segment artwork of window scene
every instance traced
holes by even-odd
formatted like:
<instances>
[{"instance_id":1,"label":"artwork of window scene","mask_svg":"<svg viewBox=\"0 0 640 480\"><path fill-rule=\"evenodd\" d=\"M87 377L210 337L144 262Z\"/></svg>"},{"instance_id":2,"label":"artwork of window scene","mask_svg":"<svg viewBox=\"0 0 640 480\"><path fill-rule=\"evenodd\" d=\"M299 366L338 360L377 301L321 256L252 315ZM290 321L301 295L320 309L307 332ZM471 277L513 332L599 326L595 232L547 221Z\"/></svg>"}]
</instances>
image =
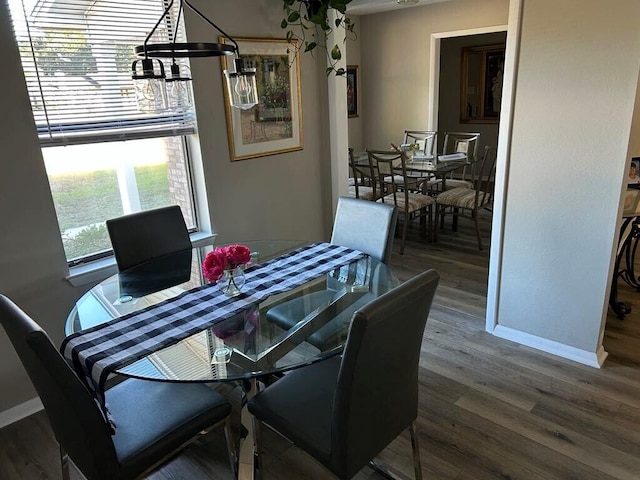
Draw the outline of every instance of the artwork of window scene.
<instances>
[{"instance_id":1,"label":"artwork of window scene","mask_svg":"<svg viewBox=\"0 0 640 480\"><path fill-rule=\"evenodd\" d=\"M258 90L258 97L259 103L252 109L241 112L242 144L246 144L292 138L291 88L287 56L252 55L244 57L246 66L252 68L256 68L256 82Z\"/></svg>"},{"instance_id":2,"label":"artwork of window scene","mask_svg":"<svg viewBox=\"0 0 640 480\"><path fill-rule=\"evenodd\" d=\"M300 75L297 42L293 39L290 43L286 39L236 38L246 68L254 68L258 104L248 109L231 108L228 100L227 83L224 83L228 135L231 161L242 160L294 151L303 149ZM230 65L223 56L220 64L224 71ZM227 40L220 36L219 41L223 43Z\"/></svg>"}]
</instances>

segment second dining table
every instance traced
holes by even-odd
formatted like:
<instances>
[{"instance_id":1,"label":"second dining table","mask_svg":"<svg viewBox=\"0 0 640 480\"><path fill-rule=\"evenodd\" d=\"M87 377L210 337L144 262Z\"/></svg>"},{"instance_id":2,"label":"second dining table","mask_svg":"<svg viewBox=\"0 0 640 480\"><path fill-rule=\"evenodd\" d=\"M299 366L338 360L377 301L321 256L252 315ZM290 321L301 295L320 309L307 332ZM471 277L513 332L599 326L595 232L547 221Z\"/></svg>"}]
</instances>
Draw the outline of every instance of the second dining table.
<instances>
[{"instance_id":1,"label":"second dining table","mask_svg":"<svg viewBox=\"0 0 640 480\"><path fill-rule=\"evenodd\" d=\"M324 268L325 273L308 278L291 288L283 287L280 281L275 283L275 294L255 297L260 299L257 303L251 302L252 294L250 290L234 298L222 299L219 285L209 285L202 275L202 261L215 246L210 245L166 256L118 273L95 286L79 299L68 317L65 332L72 344L74 337L100 330L104 326L115 325L126 330L140 316L191 308L173 306L194 294L208 293L197 307L204 317L218 309L228 309L231 314L210 324L205 322L193 332L170 339L159 348L139 355L121 364L116 364L110 373L149 380L181 382L240 382L246 399L256 393L257 379L313 363L340 353L345 343L352 314L359 308L398 285L398 281L386 264L366 255L354 255L348 248L326 245L328 249L335 250L332 260L339 267L331 268L326 258L310 255L303 265L285 263L293 258L305 258L306 250L319 247L304 241L273 240L241 242L252 251L252 262L245 270L248 288L277 269L287 267L287 279L299 275L304 268ZM327 288L334 290L333 298L320 306L314 305L305 317L286 331L268 321L265 313L274 306L296 297L308 298L313 292ZM254 460L252 423L248 411L243 406L242 421L247 433L240 446L239 478L254 478ZM331 331L321 349L306 341L311 335L324 329ZM340 261L343 251L351 254L350 260ZM133 329L125 334L135 340L137 332ZM173 329L181 320L172 322Z\"/></svg>"},{"instance_id":2,"label":"second dining table","mask_svg":"<svg viewBox=\"0 0 640 480\"><path fill-rule=\"evenodd\" d=\"M424 155L420 156L416 155L408 155L408 160L406 164L407 173L411 172L417 176L434 177L442 182L442 192L446 187L446 180L448 175L457 170L463 169L471 164L464 153L452 153L454 154ZM365 151L354 154L354 163L358 165L364 165L368 164L368 153Z\"/></svg>"}]
</instances>

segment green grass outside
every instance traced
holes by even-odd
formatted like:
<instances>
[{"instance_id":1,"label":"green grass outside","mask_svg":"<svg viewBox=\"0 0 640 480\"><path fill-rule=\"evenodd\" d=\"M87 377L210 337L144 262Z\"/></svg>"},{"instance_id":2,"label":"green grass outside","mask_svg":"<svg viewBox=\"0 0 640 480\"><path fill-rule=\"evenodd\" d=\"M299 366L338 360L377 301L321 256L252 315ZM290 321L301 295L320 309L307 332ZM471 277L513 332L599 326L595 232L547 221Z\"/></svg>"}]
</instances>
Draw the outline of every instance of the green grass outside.
<instances>
[{"instance_id":1,"label":"green grass outside","mask_svg":"<svg viewBox=\"0 0 640 480\"><path fill-rule=\"evenodd\" d=\"M53 197L61 230L84 227L91 224L103 222L107 219L119 216L123 214L115 169L98 171L57 175L49 177ZM142 209L148 209L171 204L166 164L136 167L135 170Z\"/></svg>"},{"instance_id":2,"label":"green grass outside","mask_svg":"<svg viewBox=\"0 0 640 480\"><path fill-rule=\"evenodd\" d=\"M56 175L49 178L51 188L61 232L74 228L84 228L78 235L63 235L63 243L68 261L112 248L103 222L110 218L121 216L123 212L115 169L89 172ZM142 210L164 206L171 203L166 164L134 167Z\"/></svg>"}]
</instances>

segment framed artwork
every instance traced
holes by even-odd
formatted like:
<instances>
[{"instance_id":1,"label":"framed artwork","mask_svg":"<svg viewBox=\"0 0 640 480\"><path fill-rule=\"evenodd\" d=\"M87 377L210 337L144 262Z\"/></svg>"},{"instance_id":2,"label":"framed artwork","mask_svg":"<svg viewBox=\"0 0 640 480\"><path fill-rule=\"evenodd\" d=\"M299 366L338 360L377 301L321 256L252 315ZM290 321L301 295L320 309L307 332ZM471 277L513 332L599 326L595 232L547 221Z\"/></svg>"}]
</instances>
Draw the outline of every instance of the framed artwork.
<instances>
[{"instance_id":1,"label":"framed artwork","mask_svg":"<svg viewBox=\"0 0 640 480\"><path fill-rule=\"evenodd\" d=\"M235 161L300 150L303 148L302 128L302 117L299 64L297 53L298 49L297 45L291 45L284 39L236 38L241 54L246 66L256 68L256 83L258 91L258 104L250 109L246 110L230 107L226 83L223 75L223 83L228 137L231 161ZM221 61L222 70L233 69L233 57L222 56ZM219 43L228 43L227 39L220 37Z\"/></svg>"},{"instance_id":2,"label":"framed artwork","mask_svg":"<svg viewBox=\"0 0 640 480\"><path fill-rule=\"evenodd\" d=\"M505 45L489 45L487 46L462 48L461 95L461 123L498 123L500 114L502 93L505 52Z\"/></svg>"},{"instance_id":3,"label":"framed artwork","mask_svg":"<svg viewBox=\"0 0 640 480\"><path fill-rule=\"evenodd\" d=\"M640 188L640 157L634 157L630 163L629 166L627 181L628 186L635 188Z\"/></svg>"},{"instance_id":4,"label":"framed artwork","mask_svg":"<svg viewBox=\"0 0 640 480\"><path fill-rule=\"evenodd\" d=\"M624 196L623 211L623 217L636 216L640 214L639 210L640 202L640 190L636 189L627 189Z\"/></svg>"},{"instance_id":5,"label":"framed artwork","mask_svg":"<svg viewBox=\"0 0 640 480\"><path fill-rule=\"evenodd\" d=\"M358 117L358 94L359 89L358 66L352 65L348 65L347 68L346 78L347 82L347 109L349 118Z\"/></svg>"}]
</instances>

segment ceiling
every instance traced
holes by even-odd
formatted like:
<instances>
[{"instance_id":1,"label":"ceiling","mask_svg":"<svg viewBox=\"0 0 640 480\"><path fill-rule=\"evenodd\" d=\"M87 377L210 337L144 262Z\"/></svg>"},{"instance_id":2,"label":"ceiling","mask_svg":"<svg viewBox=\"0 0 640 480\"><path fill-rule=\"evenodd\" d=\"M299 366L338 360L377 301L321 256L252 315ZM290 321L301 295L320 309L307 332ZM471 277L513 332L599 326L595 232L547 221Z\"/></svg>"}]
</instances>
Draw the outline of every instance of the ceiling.
<instances>
[{"instance_id":1,"label":"ceiling","mask_svg":"<svg viewBox=\"0 0 640 480\"><path fill-rule=\"evenodd\" d=\"M406 6L400 5L394 0L352 0L347 6L347 13L353 15L364 15L388 11L422 6L430 4L439 3L451 0L421 0L415 5Z\"/></svg>"}]
</instances>

